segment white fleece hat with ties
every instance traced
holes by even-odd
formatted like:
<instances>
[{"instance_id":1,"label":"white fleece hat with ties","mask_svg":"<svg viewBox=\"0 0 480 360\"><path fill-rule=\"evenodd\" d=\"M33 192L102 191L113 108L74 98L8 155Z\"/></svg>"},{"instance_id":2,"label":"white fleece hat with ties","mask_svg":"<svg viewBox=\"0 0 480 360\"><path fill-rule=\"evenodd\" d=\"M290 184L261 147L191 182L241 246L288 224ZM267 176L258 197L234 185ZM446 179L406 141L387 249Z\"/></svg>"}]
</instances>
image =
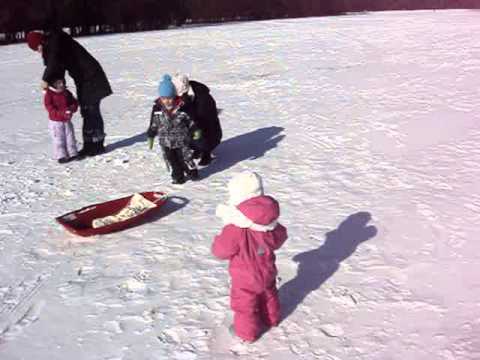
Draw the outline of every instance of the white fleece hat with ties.
<instances>
[{"instance_id":1,"label":"white fleece hat with ties","mask_svg":"<svg viewBox=\"0 0 480 360\"><path fill-rule=\"evenodd\" d=\"M186 93L190 90L189 80L187 76L188 75L177 73L176 73L172 80L173 83L176 89L177 95L181 96Z\"/></svg>"},{"instance_id":2,"label":"white fleece hat with ties","mask_svg":"<svg viewBox=\"0 0 480 360\"><path fill-rule=\"evenodd\" d=\"M277 220L275 220L271 223L266 225L257 224L243 214L237 207L242 202L258 196L264 195L262 178L255 172L246 171L235 175L234 175L228 184L229 197L229 205L225 205L221 204L217 206L216 215L222 219L225 224L233 224L241 228L248 228L257 231L265 232L274 230L277 225Z\"/></svg>"},{"instance_id":3,"label":"white fleece hat with ties","mask_svg":"<svg viewBox=\"0 0 480 360\"><path fill-rule=\"evenodd\" d=\"M251 198L262 195L264 194L262 178L258 174L254 172L249 171L245 171L234 175L229 182L228 185L229 197L230 195L229 203L234 206L238 205L242 202Z\"/></svg>"}]
</instances>

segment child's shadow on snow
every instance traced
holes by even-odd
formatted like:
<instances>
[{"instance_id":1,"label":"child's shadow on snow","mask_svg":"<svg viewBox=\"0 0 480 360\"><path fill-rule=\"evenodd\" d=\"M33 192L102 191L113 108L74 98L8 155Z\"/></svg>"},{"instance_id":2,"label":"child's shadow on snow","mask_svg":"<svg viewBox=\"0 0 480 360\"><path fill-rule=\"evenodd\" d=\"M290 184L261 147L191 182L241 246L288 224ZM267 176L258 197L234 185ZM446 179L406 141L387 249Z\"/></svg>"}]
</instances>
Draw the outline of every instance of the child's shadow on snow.
<instances>
[{"instance_id":1,"label":"child's shadow on snow","mask_svg":"<svg viewBox=\"0 0 480 360\"><path fill-rule=\"evenodd\" d=\"M367 227L367 223L371 220L371 214L367 212L358 212L347 217L336 229L326 233L326 240L319 248L304 252L295 256L293 260L298 263L297 276L281 286L279 290L279 296L282 307L282 321L292 314L300 303L301 304L308 294L316 290L338 270L341 262L354 253L358 245L374 237L377 233L377 228L371 225Z\"/></svg>"},{"instance_id":2,"label":"child's shadow on snow","mask_svg":"<svg viewBox=\"0 0 480 360\"><path fill-rule=\"evenodd\" d=\"M274 126L259 129L240 135L233 137L221 142L214 152L218 154L218 158L208 166L200 171L200 178L204 178L227 169L242 161L249 159L250 160L256 159L261 157L268 151L276 147L279 142L286 136L281 133L285 128Z\"/></svg>"},{"instance_id":3,"label":"child's shadow on snow","mask_svg":"<svg viewBox=\"0 0 480 360\"><path fill-rule=\"evenodd\" d=\"M145 131L138 134L128 138L120 140L116 142L109 144L105 147L105 152L107 153L123 147L128 147L138 142L145 142L145 144L147 140L147 136Z\"/></svg>"}]
</instances>

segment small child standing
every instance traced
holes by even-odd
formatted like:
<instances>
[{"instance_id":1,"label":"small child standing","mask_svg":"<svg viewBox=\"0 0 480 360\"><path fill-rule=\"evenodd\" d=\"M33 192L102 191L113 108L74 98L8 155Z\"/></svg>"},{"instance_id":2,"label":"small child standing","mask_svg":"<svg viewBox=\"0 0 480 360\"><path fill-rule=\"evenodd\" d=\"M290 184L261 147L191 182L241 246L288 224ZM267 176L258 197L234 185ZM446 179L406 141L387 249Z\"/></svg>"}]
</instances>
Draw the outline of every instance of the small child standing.
<instances>
[{"instance_id":1,"label":"small child standing","mask_svg":"<svg viewBox=\"0 0 480 360\"><path fill-rule=\"evenodd\" d=\"M223 221L225 225L220 234L215 237L212 247L212 252L217 258L230 260L229 271L231 278L230 304L234 314L233 330L235 335L248 342L253 342L258 338L262 330L262 325L268 327L277 326L280 321L280 307L276 282L277 270L275 264L275 256L274 251L280 248L287 238L287 229L277 222L280 214L279 204L274 198L264 195L261 176L253 172L243 172L234 176L228 184L229 196L229 205L220 204L217 208L216 213Z\"/></svg>"},{"instance_id":2,"label":"small child standing","mask_svg":"<svg viewBox=\"0 0 480 360\"><path fill-rule=\"evenodd\" d=\"M78 102L70 91L66 88L64 79L57 79L46 90L44 98L44 104L49 114L49 127L53 143L53 148L54 158L60 163L65 163L76 158L78 153L77 148L73 125L71 121L73 113L77 111L78 107Z\"/></svg>"},{"instance_id":3,"label":"small child standing","mask_svg":"<svg viewBox=\"0 0 480 360\"><path fill-rule=\"evenodd\" d=\"M200 137L200 132L195 126L194 122L187 113L182 110L183 101L176 95L176 91L169 75L165 75L159 85L159 98L156 99L152 109L150 123L147 133L149 148L152 149L154 137L158 135L164 158L168 166L171 170L172 183L177 184L184 184L187 178L194 180L198 179L198 171L192 157L193 153L189 146L191 139L196 139Z\"/></svg>"}]
</instances>

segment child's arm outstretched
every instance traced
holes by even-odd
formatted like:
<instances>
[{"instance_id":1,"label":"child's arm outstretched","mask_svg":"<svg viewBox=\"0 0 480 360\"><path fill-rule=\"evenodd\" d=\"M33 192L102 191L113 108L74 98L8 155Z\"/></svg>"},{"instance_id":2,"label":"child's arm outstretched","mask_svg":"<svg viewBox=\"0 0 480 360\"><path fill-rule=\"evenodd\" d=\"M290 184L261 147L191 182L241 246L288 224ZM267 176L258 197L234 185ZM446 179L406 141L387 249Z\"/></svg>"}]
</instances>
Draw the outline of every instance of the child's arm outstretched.
<instances>
[{"instance_id":1,"label":"child's arm outstretched","mask_svg":"<svg viewBox=\"0 0 480 360\"><path fill-rule=\"evenodd\" d=\"M238 235L238 231L242 230L233 225L226 225L222 230L222 231L219 235L215 236L214 241L212 245L212 252L215 257L222 259L229 259L233 256L238 253L239 249L238 240L237 242Z\"/></svg>"},{"instance_id":2,"label":"child's arm outstretched","mask_svg":"<svg viewBox=\"0 0 480 360\"><path fill-rule=\"evenodd\" d=\"M147 133L148 145L149 149L153 149L153 141L155 137L158 133L159 124L158 119L158 115L155 115L156 110L156 106L154 105L151 112L150 123L146 133Z\"/></svg>"}]
</instances>

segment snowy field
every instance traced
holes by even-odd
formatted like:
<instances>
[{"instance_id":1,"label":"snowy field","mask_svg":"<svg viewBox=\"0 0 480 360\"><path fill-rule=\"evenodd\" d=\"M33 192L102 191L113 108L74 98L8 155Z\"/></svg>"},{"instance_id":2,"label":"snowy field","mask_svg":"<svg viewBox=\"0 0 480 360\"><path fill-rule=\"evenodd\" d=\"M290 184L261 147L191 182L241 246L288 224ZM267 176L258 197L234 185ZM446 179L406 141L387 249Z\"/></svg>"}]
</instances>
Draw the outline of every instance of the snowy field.
<instances>
[{"instance_id":1,"label":"snowy field","mask_svg":"<svg viewBox=\"0 0 480 360\"><path fill-rule=\"evenodd\" d=\"M51 159L50 139L39 84L43 67L40 58L23 44L0 47L0 360L159 360L231 359L414 360L472 360L480 358L480 224L480 12L463 10L374 13L333 17L278 20L93 37L78 39L101 61L116 93L102 102L109 153L61 166ZM281 324L250 346L231 337L227 329L232 317L229 307L227 263L216 260L209 252L213 236L222 228L214 214L216 205L226 199L225 183L235 171L251 169L263 175L267 192L277 197L282 207L281 222L289 229L289 239L278 252L279 288L285 318ZM224 137L215 162L201 171L202 181L172 186L157 149L148 150L144 135L161 74L179 70L210 86L220 108ZM130 230L99 237L81 238L68 234L53 220L56 216L89 204L148 190L166 191L173 197L161 216ZM79 140L81 127L79 114L73 118Z\"/></svg>"}]
</instances>

